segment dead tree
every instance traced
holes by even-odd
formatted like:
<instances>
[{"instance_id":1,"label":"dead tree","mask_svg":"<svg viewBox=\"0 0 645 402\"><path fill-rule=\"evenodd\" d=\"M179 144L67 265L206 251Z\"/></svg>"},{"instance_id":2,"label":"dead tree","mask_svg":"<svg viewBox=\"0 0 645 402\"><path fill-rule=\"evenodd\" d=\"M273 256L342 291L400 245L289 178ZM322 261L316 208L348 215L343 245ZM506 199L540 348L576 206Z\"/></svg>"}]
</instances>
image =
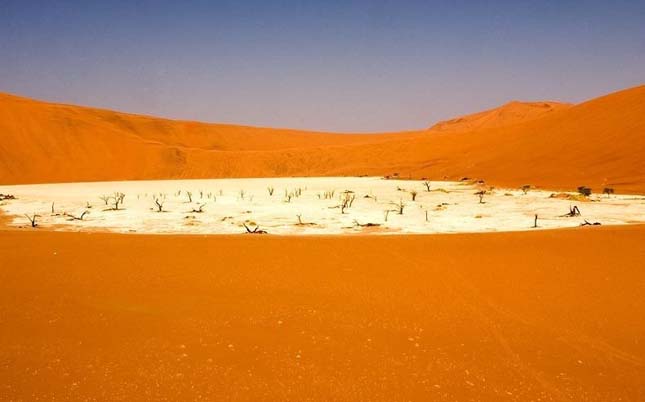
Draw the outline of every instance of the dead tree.
<instances>
[{"instance_id":1,"label":"dead tree","mask_svg":"<svg viewBox=\"0 0 645 402\"><path fill-rule=\"evenodd\" d=\"M71 214L65 212L64 215L70 218L69 220L76 220L83 221L84 216L90 212L91 211L86 210L79 216L75 216Z\"/></svg>"},{"instance_id":2,"label":"dead tree","mask_svg":"<svg viewBox=\"0 0 645 402\"><path fill-rule=\"evenodd\" d=\"M161 213L162 211L163 213L163 205L165 201L165 197L162 201L160 198L155 198L154 201L157 207L157 212Z\"/></svg>"},{"instance_id":3,"label":"dead tree","mask_svg":"<svg viewBox=\"0 0 645 402\"><path fill-rule=\"evenodd\" d=\"M581 213L578 207L574 205L572 208L570 205L569 210L570 211L566 214L562 215L564 217L573 217L581 215Z\"/></svg>"},{"instance_id":4,"label":"dead tree","mask_svg":"<svg viewBox=\"0 0 645 402\"><path fill-rule=\"evenodd\" d=\"M192 203L192 192L188 191L186 191L186 194L188 198L188 202L191 203Z\"/></svg>"},{"instance_id":5,"label":"dead tree","mask_svg":"<svg viewBox=\"0 0 645 402\"><path fill-rule=\"evenodd\" d=\"M124 201L125 195L124 193L116 192L115 192L112 198L113 202L113 210L119 210L119 205L122 205Z\"/></svg>"},{"instance_id":6,"label":"dead tree","mask_svg":"<svg viewBox=\"0 0 645 402\"><path fill-rule=\"evenodd\" d=\"M109 203L112 197L108 195L103 195L99 197L104 203L107 206Z\"/></svg>"},{"instance_id":7,"label":"dead tree","mask_svg":"<svg viewBox=\"0 0 645 402\"><path fill-rule=\"evenodd\" d=\"M414 201L416 200L417 193L418 195L417 191L413 190L411 192L410 190L410 194L413 202Z\"/></svg>"},{"instance_id":8,"label":"dead tree","mask_svg":"<svg viewBox=\"0 0 645 402\"><path fill-rule=\"evenodd\" d=\"M256 225L254 229L250 229L246 224L247 223L242 223L242 224L246 230L246 233L249 234L267 234L268 232L259 228L259 225Z\"/></svg>"},{"instance_id":9,"label":"dead tree","mask_svg":"<svg viewBox=\"0 0 645 402\"><path fill-rule=\"evenodd\" d=\"M194 213L204 213L203 208L206 204L205 203L200 205L199 205L197 209L193 208L192 211Z\"/></svg>"},{"instance_id":10,"label":"dead tree","mask_svg":"<svg viewBox=\"0 0 645 402\"><path fill-rule=\"evenodd\" d=\"M430 181L424 181L423 184L425 187L427 192L431 192L430 191L431 184Z\"/></svg>"},{"instance_id":11,"label":"dead tree","mask_svg":"<svg viewBox=\"0 0 645 402\"><path fill-rule=\"evenodd\" d=\"M479 199L479 203L482 204L484 203L483 200L485 194L487 193L486 190L481 190L477 192L476 191L475 195L478 195Z\"/></svg>"},{"instance_id":12,"label":"dead tree","mask_svg":"<svg viewBox=\"0 0 645 402\"><path fill-rule=\"evenodd\" d=\"M34 214L31 216L30 216L27 214L25 214L25 216L30 222L31 223L31 227L34 228L38 226L37 222L36 221L40 216L41 215Z\"/></svg>"},{"instance_id":13,"label":"dead tree","mask_svg":"<svg viewBox=\"0 0 645 402\"><path fill-rule=\"evenodd\" d=\"M601 223L599 222L589 222L586 220L584 220L584 224L583 222L580 226L594 226L601 225Z\"/></svg>"},{"instance_id":14,"label":"dead tree","mask_svg":"<svg viewBox=\"0 0 645 402\"><path fill-rule=\"evenodd\" d=\"M346 198L345 198L340 205L341 213L342 214L346 213L345 212L345 210L348 206L349 200Z\"/></svg>"},{"instance_id":15,"label":"dead tree","mask_svg":"<svg viewBox=\"0 0 645 402\"><path fill-rule=\"evenodd\" d=\"M533 228L537 228L538 227L537 223L538 219L538 214L535 214L534 219L534 224Z\"/></svg>"},{"instance_id":16,"label":"dead tree","mask_svg":"<svg viewBox=\"0 0 645 402\"><path fill-rule=\"evenodd\" d=\"M523 185L521 188L522 192L523 190L524 195L526 195L530 189L532 187L529 185Z\"/></svg>"},{"instance_id":17,"label":"dead tree","mask_svg":"<svg viewBox=\"0 0 645 402\"><path fill-rule=\"evenodd\" d=\"M398 214L401 215L403 215L403 213L405 205L401 199L400 201L397 205L396 203L393 205L396 205L398 210Z\"/></svg>"},{"instance_id":18,"label":"dead tree","mask_svg":"<svg viewBox=\"0 0 645 402\"><path fill-rule=\"evenodd\" d=\"M269 196L273 196L274 191L274 187L270 186L268 187L267 188L267 189Z\"/></svg>"},{"instance_id":19,"label":"dead tree","mask_svg":"<svg viewBox=\"0 0 645 402\"><path fill-rule=\"evenodd\" d=\"M603 193L607 195L608 199L612 193L613 195L614 193L614 189L610 187L607 187L603 189Z\"/></svg>"},{"instance_id":20,"label":"dead tree","mask_svg":"<svg viewBox=\"0 0 645 402\"><path fill-rule=\"evenodd\" d=\"M390 211L389 209L384 211L384 221L386 222L388 221L389 213L391 210Z\"/></svg>"},{"instance_id":21,"label":"dead tree","mask_svg":"<svg viewBox=\"0 0 645 402\"><path fill-rule=\"evenodd\" d=\"M359 227L376 227L381 226L381 224L368 222L368 223L363 224L359 223L359 221L355 219L353 221L354 226Z\"/></svg>"}]
</instances>

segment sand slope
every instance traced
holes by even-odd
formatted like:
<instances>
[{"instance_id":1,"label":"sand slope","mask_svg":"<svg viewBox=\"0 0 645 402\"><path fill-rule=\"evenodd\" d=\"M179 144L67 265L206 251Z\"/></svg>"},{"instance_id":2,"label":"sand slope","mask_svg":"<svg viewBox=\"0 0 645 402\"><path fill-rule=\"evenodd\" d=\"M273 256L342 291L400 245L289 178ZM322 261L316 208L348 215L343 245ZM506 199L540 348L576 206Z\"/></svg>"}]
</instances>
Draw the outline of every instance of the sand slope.
<instances>
[{"instance_id":1,"label":"sand slope","mask_svg":"<svg viewBox=\"0 0 645 402\"><path fill-rule=\"evenodd\" d=\"M480 116L463 118L469 124L441 124L433 129L415 132L368 135L344 135L175 121L72 106L49 104L6 95L0 97L0 182L7 184L43 182L178 178L350 175L385 175L397 172L404 177L440 179L457 179L464 176L482 178L493 184L512 186L527 184L566 189L587 185L599 190L606 184L626 192L645 193L645 86L639 86L573 106L551 104L547 109L531 104L511 104Z\"/></svg>"},{"instance_id":2,"label":"sand slope","mask_svg":"<svg viewBox=\"0 0 645 402\"><path fill-rule=\"evenodd\" d=\"M477 113L459 117L445 121L441 121L433 125L429 130L441 132L458 132L505 127L533 120L542 117L546 114L561 110L565 110L572 106L571 104L555 102L529 102L511 101L503 106Z\"/></svg>"},{"instance_id":3,"label":"sand slope","mask_svg":"<svg viewBox=\"0 0 645 402\"><path fill-rule=\"evenodd\" d=\"M406 401L444 400L449 401L642 401L645 396L645 319L645 274L642 268L644 227L611 228L604 227L555 231L475 235L286 238L273 236L159 236L0 231L0 345L0 400L65 400Z\"/></svg>"}]
</instances>

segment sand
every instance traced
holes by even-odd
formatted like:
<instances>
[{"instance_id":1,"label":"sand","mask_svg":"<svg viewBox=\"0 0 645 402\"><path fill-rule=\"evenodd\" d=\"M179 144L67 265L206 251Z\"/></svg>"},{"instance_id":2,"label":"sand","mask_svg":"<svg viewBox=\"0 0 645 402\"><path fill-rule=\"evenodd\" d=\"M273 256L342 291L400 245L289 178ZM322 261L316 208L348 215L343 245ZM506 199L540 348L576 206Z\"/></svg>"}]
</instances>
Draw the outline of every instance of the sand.
<instances>
[{"instance_id":1,"label":"sand","mask_svg":"<svg viewBox=\"0 0 645 402\"><path fill-rule=\"evenodd\" d=\"M645 197L629 195L593 195L587 198L572 193L566 198L554 198L552 191L532 189L525 194L521 189L491 189L481 185L464 182L429 182L429 190L421 181L393 180L371 177L358 178L328 177L324 178L280 178L103 182L12 186L0 186L0 193L12 194L18 198L0 203L0 209L13 218L10 226L32 230L25 215L39 214L37 230L98 231L177 234L195 233L210 234L237 234L246 232L245 224L252 230L257 226L271 234L292 235L448 233L537 230L579 226L585 222L611 225L645 223ZM113 210L114 199L101 200L102 195L112 196L117 191L127 195L118 211ZM582 214L574 217L564 216L576 205ZM481 202L476 192L487 190ZM538 214L538 227L534 228L534 214Z\"/></svg>"},{"instance_id":2,"label":"sand","mask_svg":"<svg viewBox=\"0 0 645 402\"><path fill-rule=\"evenodd\" d=\"M645 323L644 226L627 226L513 233L419 236L290 237L270 236L164 236L37 232L0 232L0 344L0 400L166 400L421 401L434 400L523 401L641 401L645 395Z\"/></svg>"},{"instance_id":3,"label":"sand","mask_svg":"<svg viewBox=\"0 0 645 402\"><path fill-rule=\"evenodd\" d=\"M238 177L391 175L398 172L401 177L458 180L462 177L478 178L498 187L516 187L526 184L553 189L572 190L581 185L590 186L598 193L606 185L624 193L645 194L645 86L639 86L571 106L544 108L544 113L530 113L511 104L485 116L483 125L477 117L465 117L467 130L448 131L435 129L412 132L365 135L344 135L175 121L79 107L44 103L5 95L0 97L0 184L88 181Z\"/></svg>"},{"instance_id":4,"label":"sand","mask_svg":"<svg viewBox=\"0 0 645 402\"><path fill-rule=\"evenodd\" d=\"M641 401L645 399L645 270L645 226L626 224L643 222L643 197L626 195L645 193L645 85L576 104L516 103L441 123L428 130L367 135L322 133L176 121L0 95L0 192L16 192L19 198L0 205L0 400L92 400L495 401ZM401 178L428 178L452 192L419 192L418 201L408 201L404 216L393 216L371 236L351 225L356 217L364 223L383 219L383 207L405 194L420 181L339 178L334 176L395 175ZM573 201L547 198L551 191L572 190L581 185L591 186L596 194L609 185L621 195L577 202L583 217L561 218ZM345 216L333 207L336 200L318 200L315 194L346 183L380 199L358 198ZM211 183L222 185L203 190L221 198L206 205L204 214L188 212L196 205L182 200L188 187L195 186L193 195ZM226 181L172 182L92 183L12 187L26 183L215 178ZM498 189L479 205L471 187L450 183L463 177L482 180ZM109 191L128 192L123 211L103 211L98 196ZM213 233L238 233L246 220L259 222L272 235L205 235ZM17 213L43 211L40 226L34 230L15 218ZM153 213L152 192L167 191L167 213ZM89 200L92 207L86 221L68 221L62 211L79 217ZM285 204L284 188L292 189L305 186L304 194ZM522 195L518 188L526 183L547 190ZM509 232L415 235L411 233L494 231ZM322 226L296 226L297 214ZM599 227L576 227L586 218L604 223ZM535 211L541 216L539 229L529 229ZM279 200L268 197L265 186L274 186ZM137 235L96 232L136 230ZM56 204L55 216L48 215L53 197ZM330 178L292 178L288 176L326 176ZM248 182L232 178L259 177Z\"/></svg>"}]
</instances>

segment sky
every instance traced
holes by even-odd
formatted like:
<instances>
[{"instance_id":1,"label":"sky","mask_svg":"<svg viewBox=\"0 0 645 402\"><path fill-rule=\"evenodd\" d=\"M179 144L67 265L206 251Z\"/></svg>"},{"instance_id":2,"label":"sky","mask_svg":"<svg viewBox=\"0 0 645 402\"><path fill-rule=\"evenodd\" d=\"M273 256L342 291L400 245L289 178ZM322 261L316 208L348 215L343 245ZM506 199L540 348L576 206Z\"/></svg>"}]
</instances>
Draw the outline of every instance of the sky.
<instances>
[{"instance_id":1,"label":"sky","mask_svg":"<svg viewBox=\"0 0 645 402\"><path fill-rule=\"evenodd\" d=\"M494 107L512 100L552 100L576 103L615 91L645 83L645 1L478 1L332 0L172 1L0 0L0 91L48 101L84 105L179 119L342 132L380 132L425 128L437 121Z\"/></svg>"}]
</instances>

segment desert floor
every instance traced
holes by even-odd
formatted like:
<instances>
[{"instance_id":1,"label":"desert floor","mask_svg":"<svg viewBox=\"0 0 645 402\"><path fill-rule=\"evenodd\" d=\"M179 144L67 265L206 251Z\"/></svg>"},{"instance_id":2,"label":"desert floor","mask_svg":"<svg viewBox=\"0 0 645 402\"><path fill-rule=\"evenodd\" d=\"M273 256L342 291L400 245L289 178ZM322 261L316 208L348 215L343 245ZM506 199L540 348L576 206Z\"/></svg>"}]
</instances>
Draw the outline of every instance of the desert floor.
<instances>
[{"instance_id":1,"label":"desert floor","mask_svg":"<svg viewBox=\"0 0 645 402\"><path fill-rule=\"evenodd\" d=\"M645 399L645 269L645 227L637 225L503 233L387 236L168 236L54 232L45 230L0 230L0 400L157 400L430 401L641 401Z\"/></svg>"},{"instance_id":2,"label":"desert floor","mask_svg":"<svg viewBox=\"0 0 645 402\"><path fill-rule=\"evenodd\" d=\"M533 189L525 193L518 189L494 189L477 183L457 182L430 182L429 190L420 180L386 180L376 177L275 178L241 179L138 181L0 186L0 194L14 194L18 199L0 202L0 210L12 217L11 226L31 230L26 215L38 214L39 229L83 231L103 231L177 234L185 233L238 234L257 226L271 234L291 235L368 233L375 234L444 233L534 230L534 215L538 215L538 230L578 226L586 221L611 225L645 223L645 197L629 195L593 195L587 198L574 193L559 193L560 198L552 198L553 192ZM114 195L117 191L126 195L118 210L114 210ZM575 204L582 215L571 217L565 216ZM488 190L481 201L475 193L482 189ZM348 207L340 208L345 201Z\"/></svg>"}]
</instances>

